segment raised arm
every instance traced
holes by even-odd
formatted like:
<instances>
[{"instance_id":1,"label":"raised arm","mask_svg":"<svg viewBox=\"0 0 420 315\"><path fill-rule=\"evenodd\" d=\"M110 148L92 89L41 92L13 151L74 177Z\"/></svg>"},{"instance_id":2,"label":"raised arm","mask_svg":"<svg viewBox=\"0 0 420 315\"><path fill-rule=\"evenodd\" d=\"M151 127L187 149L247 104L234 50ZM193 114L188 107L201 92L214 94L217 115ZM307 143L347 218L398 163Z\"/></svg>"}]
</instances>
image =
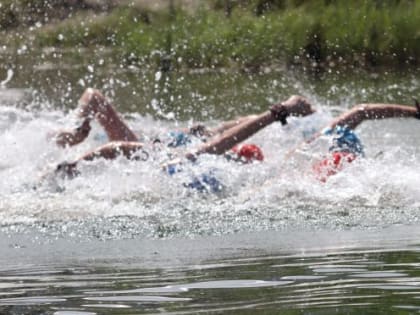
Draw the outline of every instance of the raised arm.
<instances>
[{"instance_id":1,"label":"raised arm","mask_svg":"<svg viewBox=\"0 0 420 315\"><path fill-rule=\"evenodd\" d=\"M411 118L409 117L420 119L420 106L417 100L415 102L416 107L402 105L392 104L363 104L357 105L347 112L343 114L333 121L329 126L330 128L334 128L337 126L346 126L352 129L354 129L365 120L374 120L390 118Z\"/></svg>"},{"instance_id":2,"label":"raised arm","mask_svg":"<svg viewBox=\"0 0 420 315\"><path fill-rule=\"evenodd\" d=\"M125 121L121 117L114 107L99 91L88 87L80 98L77 111L80 118L84 119L81 126L71 131L63 131L58 133L55 138L56 144L62 147L71 146L81 143L88 135L91 129L90 126L90 121L95 118L104 129L110 141L138 141L138 139L134 132L130 129Z\"/></svg>"},{"instance_id":3,"label":"raised arm","mask_svg":"<svg viewBox=\"0 0 420 315\"><path fill-rule=\"evenodd\" d=\"M79 100L79 116L83 118L89 117L90 118L95 118L104 129L110 141L138 141L138 139L134 132L132 131L121 117L112 104L97 90L89 88L88 87Z\"/></svg>"},{"instance_id":4,"label":"raised arm","mask_svg":"<svg viewBox=\"0 0 420 315\"><path fill-rule=\"evenodd\" d=\"M287 116L305 116L313 113L314 111L308 101L304 98L300 96L293 96L286 101L272 106L269 110L258 115L254 115L245 120L241 123L228 129L220 135L200 147L196 150L187 154L187 158L194 159L196 155L204 153L215 154L222 154L224 153L238 143L239 143L250 137L260 130L269 125L275 121L280 121L285 125Z\"/></svg>"},{"instance_id":5,"label":"raised arm","mask_svg":"<svg viewBox=\"0 0 420 315\"><path fill-rule=\"evenodd\" d=\"M373 120L391 118L413 118L420 119L420 103L415 99L415 107L406 105L374 103L356 105L350 110L344 113L330 123L326 128L333 129L337 126L345 126L351 129L355 129L359 125L365 120ZM295 148L291 150L286 154L285 159L290 158L298 149L315 140L323 134L319 132L310 139L304 142Z\"/></svg>"},{"instance_id":6,"label":"raised arm","mask_svg":"<svg viewBox=\"0 0 420 315\"><path fill-rule=\"evenodd\" d=\"M55 141L58 146L63 147L69 146L73 146L80 143L85 140L87 136L88 136L91 129L90 123L90 119L86 118L79 127L78 127L71 131L63 131L58 133L55 137Z\"/></svg>"}]
</instances>

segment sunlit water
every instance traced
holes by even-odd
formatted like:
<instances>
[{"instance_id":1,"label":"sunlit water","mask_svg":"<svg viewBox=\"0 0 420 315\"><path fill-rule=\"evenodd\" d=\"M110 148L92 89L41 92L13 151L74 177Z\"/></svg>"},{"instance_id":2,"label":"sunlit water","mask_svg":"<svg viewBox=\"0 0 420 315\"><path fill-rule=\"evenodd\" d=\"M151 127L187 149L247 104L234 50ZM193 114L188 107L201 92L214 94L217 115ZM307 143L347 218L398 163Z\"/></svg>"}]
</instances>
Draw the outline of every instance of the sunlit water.
<instances>
[{"instance_id":1,"label":"sunlit water","mask_svg":"<svg viewBox=\"0 0 420 315\"><path fill-rule=\"evenodd\" d=\"M366 122L356 130L365 145L366 157L357 160L323 184L312 175L311 164L322 158L326 145L321 142L301 151L291 159L284 159L287 152L301 143L307 135L324 127L331 119L355 104L365 102L391 102L409 104L420 91L420 84L415 74L352 74L347 77L332 72L313 77L287 70L267 71L263 74L225 73L177 73L166 79L156 71L97 69L96 65L61 67L35 64L33 75L15 65L12 72L5 67L0 90L0 213L4 269L0 271L0 310L7 313L87 314L194 313L204 311L244 313L259 309L274 314L279 308L294 314L306 309L310 313L359 313L362 308L375 312L390 310L410 313L418 311L418 270L417 226L420 219L420 123L413 119ZM265 155L264 163L241 165L216 156L201 156L197 164L184 163L183 172L170 176L162 170L161 164L201 144L195 140L184 149L154 151L148 144L149 160L129 161L123 158L112 161L97 160L80 164L81 175L72 180L46 177L61 161L70 161L106 141L105 135L97 124L84 144L62 150L53 144L53 132L78 125L74 109L79 95L87 85L98 87L114 100L124 117L146 144L157 135L164 140L170 131L199 121L211 126L240 115L264 111L271 103L285 99L292 94L302 94L312 101L319 113L303 119L290 118L288 126L273 124L246 141L260 145ZM213 170L224 189L216 194L198 192L185 187L192 177Z\"/></svg>"}]
</instances>

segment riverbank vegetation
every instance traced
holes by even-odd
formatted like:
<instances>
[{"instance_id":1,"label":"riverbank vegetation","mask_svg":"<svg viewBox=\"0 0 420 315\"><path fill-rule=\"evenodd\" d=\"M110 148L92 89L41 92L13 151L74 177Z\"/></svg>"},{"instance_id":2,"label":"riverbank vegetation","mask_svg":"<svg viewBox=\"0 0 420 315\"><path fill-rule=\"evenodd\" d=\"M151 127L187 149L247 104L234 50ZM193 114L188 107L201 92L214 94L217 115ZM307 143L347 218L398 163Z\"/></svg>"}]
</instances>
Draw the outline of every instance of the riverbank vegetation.
<instances>
[{"instance_id":1,"label":"riverbank vegetation","mask_svg":"<svg viewBox=\"0 0 420 315\"><path fill-rule=\"evenodd\" d=\"M45 1L37 7L33 5L29 13L14 11L27 0L6 0L0 8L0 24L4 32L31 29L30 36L23 36L22 40L32 39L31 44L36 47L89 47L97 45L114 48L129 63L156 63L165 69L184 67L193 68L234 67L258 69L263 66L282 65L301 65L318 67L351 66L392 66L396 67L418 65L420 53L420 1L408 0L229 0L192 1L195 7L188 6L188 1L90 1L75 0L59 1ZM157 7L149 3L161 3Z\"/></svg>"}]
</instances>

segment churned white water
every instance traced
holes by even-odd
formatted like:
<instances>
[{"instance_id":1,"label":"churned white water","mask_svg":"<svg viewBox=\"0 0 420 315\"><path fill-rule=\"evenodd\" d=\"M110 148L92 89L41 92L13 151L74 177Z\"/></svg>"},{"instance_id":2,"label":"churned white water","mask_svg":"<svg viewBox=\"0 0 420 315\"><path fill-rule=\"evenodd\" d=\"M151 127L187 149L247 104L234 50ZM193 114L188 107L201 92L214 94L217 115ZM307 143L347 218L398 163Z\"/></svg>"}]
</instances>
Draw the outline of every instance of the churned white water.
<instances>
[{"instance_id":1,"label":"churned white water","mask_svg":"<svg viewBox=\"0 0 420 315\"><path fill-rule=\"evenodd\" d=\"M300 227L309 228L327 227L337 229L356 227L363 228L381 227L393 224L410 224L420 221L420 122L413 119L397 119L365 122L356 130L365 147L366 157L358 159L324 183L314 178L310 165L321 158L326 145L321 142L300 151L290 159L284 159L287 152L301 143L307 134L324 127L332 117L337 115L337 108L315 103L318 113L306 118L290 118L287 127L274 123L245 142L258 144L264 152L265 161L246 165L236 164L220 156L202 155L196 164L184 162L183 171L172 176L163 171L160 165L200 144L195 140L187 148L174 151L164 148L157 152L146 146L150 156L147 161L132 161L122 158L112 161L99 160L80 163L80 176L71 180L51 177L41 180L44 175L52 172L58 163L72 160L106 141L106 137L99 126L94 124L92 132L85 142L72 148L60 149L51 140L55 131L76 126L77 121L73 112L67 113L51 108L47 103L21 108L8 104L0 104L0 219L3 229L23 229L35 227L49 233L80 235L105 238L131 237L135 235L162 236L207 234L211 235L245 231L274 230ZM165 137L169 131L175 128L173 123L139 115L127 114L126 118L132 128L140 134L146 143L155 136ZM182 185L196 176L211 170L224 187L222 192L215 194L198 192ZM203 122L215 126L217 121ZM180 122L176 125L188 125Z\"/></svg>"}]
</instances>

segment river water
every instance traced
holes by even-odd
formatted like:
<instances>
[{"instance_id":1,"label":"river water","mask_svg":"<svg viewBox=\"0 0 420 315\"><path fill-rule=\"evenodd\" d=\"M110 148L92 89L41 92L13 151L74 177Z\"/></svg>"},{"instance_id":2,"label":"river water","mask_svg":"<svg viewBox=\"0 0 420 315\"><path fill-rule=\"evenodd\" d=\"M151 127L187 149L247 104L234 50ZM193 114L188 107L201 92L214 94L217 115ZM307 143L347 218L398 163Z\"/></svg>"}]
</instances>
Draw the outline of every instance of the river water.
<instances>
[{"instance_id":1,"label":"river water","mask_svg":"<svg viewBox=\"0 0 420 315\"><path fill-rule=\"evenodd\" d=\"M22 49L13 54L4 50L2 56L0 99L0 223L0 314L115 314L170 313L179 314L220 313L351 314L389 313L408 314L419 312L420 174L420 123L414 119L365 122L356 129L365 146L366 157L354 162L324 184L311 176L311 163L321 159L325 144L320 143L300 152L291 160L284 160L286 153L337 115L357 103L374 102L413 104L412 98L420 95L418 71L363 71L334 69L321 73L284 68L264 70L260 73L221 70L181 71L166 75L153 68L123 67L105 57L86 51L70 58L64 52L49 50L36 54ZM98 160L80 164L81 175L72 180L49 177L57 163L71 160L108 140L96 124L84 144L60 150L50 141L55 131L78 125L74 109L83 90L90 86L101 89L115 104L129 124L145 142L157 136L165 138L171 130L198 122L213 125L236 116L263 111L272 103L298 93L309 98L318 112L303 119L290 118L287 126L273 124L249 139L263 148L266 161L247 165L235 164L221 157L203 156L195 166L185 165L185 171L170 177L159 166L170 158L167 150L153 153L148 161ZM193 191L182 184L189 178L211 169L224 186L222 192L212 194Z\"/></svg>"}]
</instances>

